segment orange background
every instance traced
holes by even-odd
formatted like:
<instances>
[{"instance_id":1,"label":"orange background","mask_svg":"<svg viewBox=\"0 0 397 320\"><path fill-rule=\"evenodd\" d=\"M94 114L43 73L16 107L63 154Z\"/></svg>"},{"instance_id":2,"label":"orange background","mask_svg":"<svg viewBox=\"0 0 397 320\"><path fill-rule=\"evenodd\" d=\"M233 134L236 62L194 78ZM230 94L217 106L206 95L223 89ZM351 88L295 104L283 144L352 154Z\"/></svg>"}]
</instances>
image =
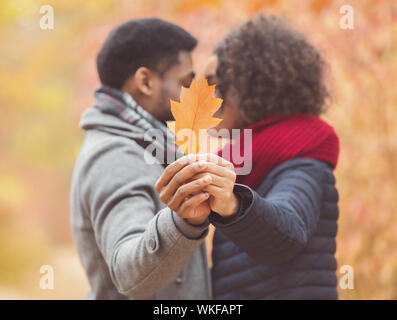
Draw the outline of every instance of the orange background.
<instances>
[{"instance_id":1,"label":"orange background","mask_svg":"<svg viewBox=\"0 0 397 320\"><path fill-rule=\"evenodd\" d=\"M37 299L84 298L88 285L73 245L69 224L69 187L74 162L82 141L83 133L77 126L81 112L93 103L92 92L99 85L95 67L96 53L110 30L127 19L154 16L169 20L183 26L200 40L194 55L195 69L199 75L214 45L231 29L258 12L272 12L288 18L295 27L305 32L314 44L321 49L329 63L329 80L333 96L332 105L325 117L335 128L341 139L341 154L336 172L337 184L340 194L340 220L337 241L338 272L342 265L351 265L354 270L354 290L339 290L341 299L397 299L397 293L397 103L396 76L397 60L397 10L392 1L362 0L348 1L354 8L354 30L342 30L339 26L340 8L346 1L316 0L244 0L190 0L186 1L122 0L83 1L77 0L18 1L3 0L0 7L0 107L0 298L30 298ZM54 8L54 30L40 30L40 5L49 4ZM54 266L54 290L41 290L39 286L41 265Z\"/></svg>"}]
</instances>

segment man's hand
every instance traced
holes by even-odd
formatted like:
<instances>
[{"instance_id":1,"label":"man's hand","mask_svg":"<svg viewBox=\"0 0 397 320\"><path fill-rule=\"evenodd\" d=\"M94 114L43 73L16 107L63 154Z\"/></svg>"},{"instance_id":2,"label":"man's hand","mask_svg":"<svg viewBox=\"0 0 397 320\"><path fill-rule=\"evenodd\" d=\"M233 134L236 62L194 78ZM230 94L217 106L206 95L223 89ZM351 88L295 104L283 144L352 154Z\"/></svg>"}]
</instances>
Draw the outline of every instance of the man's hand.
<instances>
[{"instance_id":1,"label":"man's hand","mask_svg":"<svg viewBox=\"0 0 397 320\"><path fill-rule=\"evenodd\" d=\"M168 166L157 181L155 187L160 194L160 200L182 217L189 219L193 219L192 224L196 219L197 223L203 222L212 210L220 215L224 217L229 217L237 213L239 204L237 198L233 192L234 185L236 177L233 164L214 154L198 154L184 156ZM189 203L187 208L182 204L192 199L196 199ZM206 192L210 194L209 202L204 202L209 196L205 197Z\"/></svg>"},{"instance_id":2,"label":"man's hand","mask_svg":"<svg viewBox=\"0 0 397 320\"><path fill-rule=\"evenodd\" d=\"M189 223L196 224L202 224L211 212L209 205L206 201L210 194L202 189L211 182L211 178L207 175L193 181L188 181L196 174L201 172L207 167L207 163L204 161L195 162L195 157L192 155L187 155L177 160L168 166L155 184L155 189L160 195L160 200L166 204L170 209L174 211L182 218L186 218Z\"/></svg>"}]
</instances>

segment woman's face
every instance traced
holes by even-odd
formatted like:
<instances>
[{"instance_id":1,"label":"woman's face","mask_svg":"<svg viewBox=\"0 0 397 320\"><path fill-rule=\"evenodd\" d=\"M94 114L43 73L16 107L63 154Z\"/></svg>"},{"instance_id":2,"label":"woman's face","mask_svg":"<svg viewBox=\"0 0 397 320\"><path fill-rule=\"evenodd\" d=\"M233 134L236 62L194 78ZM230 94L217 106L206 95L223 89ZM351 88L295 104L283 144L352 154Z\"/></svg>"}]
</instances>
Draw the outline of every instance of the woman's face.
<instances>
[{"instance_id":1,"label":"woman's face","mask_svg":"<svg viewBox=\"0 0 397 320\"><path fill-rule=\"evenodd\" d=\"M222 105L214 115L214 117L222 118L223 120L214 128L217 130L223 129L227 129L231 134L231 129L242 129L241 120L241 115L240 117L237 101L237 94L232 92L228 92L225 97ZM217 59L216 55L212 55L208 60L206 66L204 70L204 75L207 80L209 85L216 85L217 83L216 71L217 67ZM215 88L215 96L220 97L219 91Z\"/></svg>"}]
</instances>

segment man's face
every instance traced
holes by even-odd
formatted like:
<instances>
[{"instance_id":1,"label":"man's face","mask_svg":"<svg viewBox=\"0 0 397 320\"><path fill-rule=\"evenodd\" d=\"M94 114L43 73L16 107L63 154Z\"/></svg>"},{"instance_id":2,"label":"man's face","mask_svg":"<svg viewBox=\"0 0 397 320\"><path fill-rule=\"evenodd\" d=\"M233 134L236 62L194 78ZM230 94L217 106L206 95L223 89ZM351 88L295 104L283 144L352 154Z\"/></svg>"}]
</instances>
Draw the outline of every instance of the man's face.
<instances>
[{"instance_id":1,"label":"man's face","mask_svg":"<svg viewBox=\"0 0 397 320\"><path fill-rule=\"evenodd\" d=\"M191 53L187 51L180 51L178 56L179 60L179 63L174 65L168 69L160 80L160 86L155 98L156 100L154 112L154 116L159 120L163 122L171 120L174 120L171 110L170 100L179 101L181 87L189 87L194 77Z\"/></svg>"}]
</instances>

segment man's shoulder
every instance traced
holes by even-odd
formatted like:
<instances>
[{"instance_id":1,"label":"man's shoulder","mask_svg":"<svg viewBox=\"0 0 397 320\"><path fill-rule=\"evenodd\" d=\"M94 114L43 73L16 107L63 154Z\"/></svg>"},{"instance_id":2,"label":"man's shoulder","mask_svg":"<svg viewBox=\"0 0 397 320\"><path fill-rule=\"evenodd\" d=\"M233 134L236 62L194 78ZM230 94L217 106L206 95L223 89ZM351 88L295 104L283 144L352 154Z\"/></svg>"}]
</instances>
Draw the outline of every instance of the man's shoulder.
<instances>
[{"instance_id":1,"label":"man's shoulder","mask_svg":"<svg viewBox=\"0 0 397 320\"><path fill-rule=\"evenodd\" d=\"M145 155L145 150L138 142L133 139L123 136L112 134L99 130L91 129L86 132L82 146L75 164L74 175L83 178L93 174L105 177L110 175L115 180L119 179L136 177L140 175L145 175L149 178L151 176L159 176L163 170L162 165L153 157L149 155Z\"/></svg>"},{"instance_id":2,"label":"man's shoulder","mask_svg":"<svg viewBox=\"0 0 397 320\"><path fill-rule=\"evenodd\" d=\"M109 133L101 130L95 129L90 129L85 132L83 144L80 150L80 155L87 157L98 152L116 152L125 147L127 147L132 151L134 151L139 154L141 148L138 143L134 140L124 136Z\"/></svg>"},{"instance_id":3,"label":"man's shoulder","mask_svg":"<svg viewBox=\"0 0 397 320\"><path fill-rule=\"evenodd\" d=\"M151 164L155 163L155 159L148 159L148 155L145 152L144 146L138 140L124 136L110 133L100 130L94 129L86 131L83 143L78 156L78 161L83 162L97 160L101 158L113 158L115 162L120 162L124 160L129 162L132 160L136 164L144 165L146 162Z\"/></svg>"}]
</instances>

